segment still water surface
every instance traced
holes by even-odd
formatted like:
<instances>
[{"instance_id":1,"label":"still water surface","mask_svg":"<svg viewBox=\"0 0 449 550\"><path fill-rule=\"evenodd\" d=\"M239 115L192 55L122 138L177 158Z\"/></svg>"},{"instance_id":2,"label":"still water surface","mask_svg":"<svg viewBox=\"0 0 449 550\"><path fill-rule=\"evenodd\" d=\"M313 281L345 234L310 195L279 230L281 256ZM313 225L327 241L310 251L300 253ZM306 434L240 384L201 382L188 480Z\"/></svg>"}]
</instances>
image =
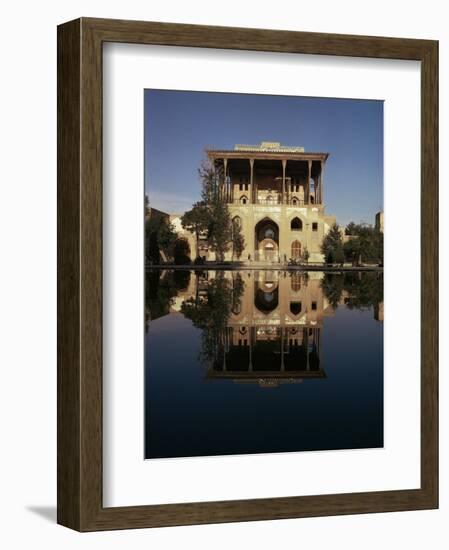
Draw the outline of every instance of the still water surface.
<instances>
[{"instance_id":1,"label":"still water surface","mask_svg":"<svg viewBox=\"0 0 449 550\"><path fill-rule=\"evenodd\" d=\"M203 271L149 270L146 274L145 394L145 458L157 458L383 447L383 277L381 273L352 272L343 274L305 273L281 271Z\"/></svg>"}]
</instances>

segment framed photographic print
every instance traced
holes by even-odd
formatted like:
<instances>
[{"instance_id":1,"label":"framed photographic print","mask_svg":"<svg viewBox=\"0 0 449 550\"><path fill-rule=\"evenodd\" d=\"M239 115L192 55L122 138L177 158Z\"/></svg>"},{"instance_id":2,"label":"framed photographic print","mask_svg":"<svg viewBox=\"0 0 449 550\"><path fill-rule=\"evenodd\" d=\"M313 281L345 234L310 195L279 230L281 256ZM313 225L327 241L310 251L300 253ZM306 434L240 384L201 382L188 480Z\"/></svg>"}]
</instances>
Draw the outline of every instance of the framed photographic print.
<instances>
[{"instance_id":1,"label":"framed photographic print","mask_svg":"<svg viewBox=\"0 0 449 550\"><path fill-rule=\"evenodd\" d=\"M433 41L81 18L58 27L58 523L80 531L227 522L436 508L438 504L438 279L438 43Z\"/></svg>"}]
</instances>

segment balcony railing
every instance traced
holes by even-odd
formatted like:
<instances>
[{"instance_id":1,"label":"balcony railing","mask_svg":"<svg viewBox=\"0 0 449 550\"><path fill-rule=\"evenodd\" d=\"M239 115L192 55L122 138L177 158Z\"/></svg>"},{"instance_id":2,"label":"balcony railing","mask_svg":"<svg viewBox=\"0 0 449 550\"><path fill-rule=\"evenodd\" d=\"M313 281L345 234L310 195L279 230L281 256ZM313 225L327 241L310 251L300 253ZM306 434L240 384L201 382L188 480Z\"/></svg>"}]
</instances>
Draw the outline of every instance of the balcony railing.
<instances>
[{"instance_id":1,"label":"balcony railing","mask_svg":"<svg viewBox=\"0 0 449 550\"><path fill-rule=\"evenodd\" d=\"M275 206L284 204L285 205L302 207L305 206L321 206L321 203L316 203L310 202L308 205L304 200L298 199L286 198L283 202L281 198L267 199L263 199L259 198L252 202L249 198L244 199L236 199L228 201L229 204L242 205L242 206L254 204L259 205L271 206Z\"/></svg>"}]
</instances>

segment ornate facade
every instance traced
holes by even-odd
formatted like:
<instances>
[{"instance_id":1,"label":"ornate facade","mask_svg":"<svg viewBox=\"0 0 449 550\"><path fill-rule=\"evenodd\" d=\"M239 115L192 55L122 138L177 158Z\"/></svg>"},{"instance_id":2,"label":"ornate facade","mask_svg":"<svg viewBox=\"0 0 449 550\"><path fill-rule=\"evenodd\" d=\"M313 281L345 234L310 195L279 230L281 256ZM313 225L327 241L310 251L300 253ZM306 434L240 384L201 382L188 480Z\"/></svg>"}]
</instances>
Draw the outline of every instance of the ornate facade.
<instances>
[{"instance_id":1,"label":"ornate facade","mask_svg":"<svg viewBox=\"0 0 449 550\"><path fill-rule=\"evenodd\" d=\"M285 263L291 259L300 260L308 256L309 262L323 262L323 256L320 250L322 239L335 221L335 217L326 215L324 201L324 169L329 153L305 152L302 147L292 147L284 146L277 142L263 142L259 145L235 145L233 150L208 149L207 154L219 177L223 193L234 222L240 225L245 242L245 248L239 260L266 263ZM227 254L226 260L236 259L231 249Z\"/></svg>"}]
</instances>

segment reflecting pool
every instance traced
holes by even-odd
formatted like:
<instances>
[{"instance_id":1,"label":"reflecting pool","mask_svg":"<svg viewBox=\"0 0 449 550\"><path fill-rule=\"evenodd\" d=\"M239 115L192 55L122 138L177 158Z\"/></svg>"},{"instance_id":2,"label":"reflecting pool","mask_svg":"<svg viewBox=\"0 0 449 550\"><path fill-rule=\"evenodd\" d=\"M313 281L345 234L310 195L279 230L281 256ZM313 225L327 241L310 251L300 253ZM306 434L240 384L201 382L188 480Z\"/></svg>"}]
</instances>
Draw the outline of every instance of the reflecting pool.
<instances>
[{"instance_id":1,"label":"reflecting pool","mask_svg":"<svg viewBox=\"0 0 449 550\"><path fill-rule=\"evenodd\" d=\"M383 447L383 274L378 272L357 272L335 273L263 270L222 271L148 270L146 274L145 321L145 458L157 458Z\"/></svg>"}]
</instances>

